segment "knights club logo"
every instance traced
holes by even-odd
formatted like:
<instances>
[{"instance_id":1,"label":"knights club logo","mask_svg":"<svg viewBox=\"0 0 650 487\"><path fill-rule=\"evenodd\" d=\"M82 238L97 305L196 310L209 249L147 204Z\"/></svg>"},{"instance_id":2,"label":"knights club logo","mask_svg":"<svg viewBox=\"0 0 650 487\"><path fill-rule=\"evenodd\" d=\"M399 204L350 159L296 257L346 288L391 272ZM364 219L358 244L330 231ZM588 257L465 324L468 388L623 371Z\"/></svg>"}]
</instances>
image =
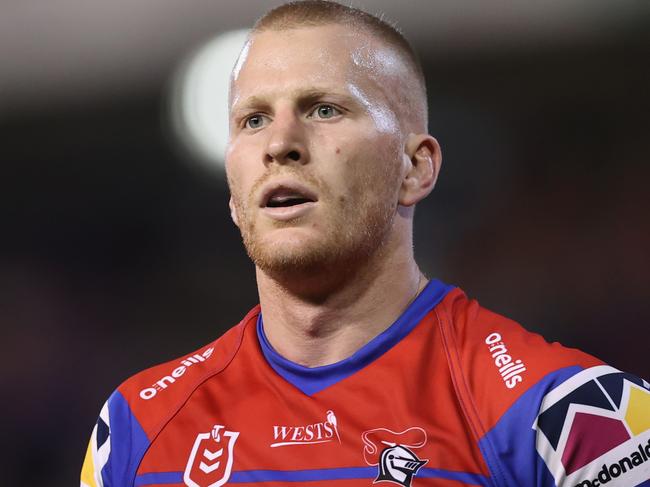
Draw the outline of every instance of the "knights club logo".
<instances>
[{"instance_id":1,"label":"knights club logo","mask_svg":"<svg viewBox=\"0 0 650 487\"><path fill-rule=\"evenodd\" d=\"M373 483L384 482L389 482L406 487L410 487L414 476L416 476L421 467L429 461L425 459L421 459L411 450L420 448L426 444L427 438L426 431L418 427L413 427L401 432L396 432L383 428L379 428L367 431L362 434L362 440L364 444L364 460L369 465L378 467L378 474Z\"/></svg>"},{"instance_id":2,"label":"knights club logo","mask_svg":"<svg viewBox=\"0 0 650 487\"><path fill-rule=\"evenodd\" d=\"M230 476L234 459L233 452L235 443L240 432L227 431L223 425L214 425L211 432L198 434L192 448L184 474L185 485L192 487L219 487L225 484Z\"/></svg>"}]
</instances>

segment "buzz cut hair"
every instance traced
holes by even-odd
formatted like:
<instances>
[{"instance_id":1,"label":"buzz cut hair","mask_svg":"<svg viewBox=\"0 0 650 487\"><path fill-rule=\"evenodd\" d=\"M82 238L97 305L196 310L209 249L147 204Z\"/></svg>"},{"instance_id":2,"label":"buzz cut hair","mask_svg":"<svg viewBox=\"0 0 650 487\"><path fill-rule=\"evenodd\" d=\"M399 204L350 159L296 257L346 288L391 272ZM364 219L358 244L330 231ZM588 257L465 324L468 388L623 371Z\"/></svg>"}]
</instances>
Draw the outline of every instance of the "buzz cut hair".
<instances>
[{"instance_id":1,"label":"buzz cut hair","mask_svg":"<svg viewBox=\"0 0 650 487\"><path fill-rule=\"evenodd\" d=\"M426 84L425 76L420 59L412 46L396 26L385 20L383 15L375 16L365 11L351 6L347 6L331 0L299 0L286 3L269 11L256 22L251 31L251 35L265 31L280 31L304 27L321 26L333 24L342 25L356 30L361 29L372 35L394 50L403 60L413 76L418 92L415 97L411 92L408 100L403 100L411 113L426 128L428 114Z\"/></svg>"}]
</instances>

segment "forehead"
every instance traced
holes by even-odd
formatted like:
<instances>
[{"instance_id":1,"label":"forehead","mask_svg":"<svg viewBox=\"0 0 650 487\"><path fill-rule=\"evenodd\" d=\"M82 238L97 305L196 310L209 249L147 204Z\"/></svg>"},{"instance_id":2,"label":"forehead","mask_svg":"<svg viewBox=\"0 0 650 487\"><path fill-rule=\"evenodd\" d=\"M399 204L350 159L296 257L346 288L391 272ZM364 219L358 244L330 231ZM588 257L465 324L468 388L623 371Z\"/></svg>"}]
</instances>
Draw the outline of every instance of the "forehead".
<instances>
[{"instance_id":1,"label":"forehead","mask_svg":"<svg viewBox=\"0 0 650 487\"><path fill-rule=\"evenodd\" d=\"M241 98L279 90L296 90L307 84L313 87L346 90L350 86L363 85L364 90L375 89L381 91L391 91L386 87L402 76L406 67L398 55L389 47L373 36L363 31L337 25L293 28L284 30L268 30L254 34L243 51L233 72L232 83L232 102L236 103Z\"/></svg>"}]
</instances>

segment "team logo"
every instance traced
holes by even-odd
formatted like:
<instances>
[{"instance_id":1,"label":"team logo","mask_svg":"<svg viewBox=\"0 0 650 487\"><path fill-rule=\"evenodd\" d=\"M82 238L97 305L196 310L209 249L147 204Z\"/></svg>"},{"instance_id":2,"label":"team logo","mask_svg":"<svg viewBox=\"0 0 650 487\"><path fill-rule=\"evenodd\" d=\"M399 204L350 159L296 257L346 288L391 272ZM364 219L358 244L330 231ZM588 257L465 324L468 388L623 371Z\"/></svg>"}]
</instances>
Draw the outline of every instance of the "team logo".
<instances>
[{"instance_id":1,"label":"team logo","mask_svg":"<svg viewBox=\"0 0 650 487\"><path fill-rule=\"evenodd\" d=\"M638 485L650 478L650 384L632 375L621 372L609 366L600 366L587 369L577 374L546 395L533 428L537 431L537 449L555 479L556 486L564 487L629 487Z\"/></svg>"},{"instance_id":2,"label":"team logo","mask_svg":"<svg viewBox=\"0 0 650 487\"><path fill-rule=\"evenodd\" d=\"M187 486L194 487L219 487L227 482L230 476L234 457L233 452L235 443L240 432L226 431L223 425L214 425L211 432L198 434L192 448L184 474L184 481Z\"/></svg>"},{"instance_id":3,"label":"team logo","mask_svg":"<svg viewBox=\"0 0 650 487\"><path fill-rule=\"evenodd\" d=\"M331 410L326 413L326 421L297 426L274 425L273 430L274 442L269 446L273 448L295 445L304 445L324 443L335 441L341 442L338 430L338 422L335 413Z\"/></svg>"},{"instance_id":4,"label":"team logo","mask_svg":"<svg viewBox=\"0 0 650 487\"><path fill-rule=\"evenodd\" d=\"M369 465L378 467L378 474L373 483L382 482L390 482L406 487L410 487L413 478L428 460L418 458L412 449L420 448L426 444L427 438L426 431L418 427L413 427L401 432L396 432L383 428L379 428L367 431L362 434L362 440L364 444L364 460Z\"/></svg>"}]
</instances>

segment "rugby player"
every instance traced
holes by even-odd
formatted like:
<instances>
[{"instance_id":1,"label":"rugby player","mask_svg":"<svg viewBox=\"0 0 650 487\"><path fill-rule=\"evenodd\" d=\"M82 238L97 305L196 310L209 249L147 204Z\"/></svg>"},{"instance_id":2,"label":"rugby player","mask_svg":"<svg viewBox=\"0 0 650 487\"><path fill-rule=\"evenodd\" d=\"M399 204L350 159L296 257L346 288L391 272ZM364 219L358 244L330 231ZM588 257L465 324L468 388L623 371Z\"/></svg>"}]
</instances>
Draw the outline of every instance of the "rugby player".
<instances>
[{"instance_id":1,"label":"rugby player","mask_svg":"<svg viewBox=\"0 0 650 487\"><path fill-rule=\"evenodd\" d=\"M425 82L420 62L404 37L389 24L360 10L330 2L311 0L283 5L269 12L255 25L233 71L230 90L230 137L226 160L232 218L255 265L260 304L220 338L194 352L140 373L123 383L106 402L92 434L81 476L81 486L226 485L263 485L364 486L377 482L406 486L650 486L650 391L648 382L619 371L582 352L549 343L510 320L486 310L459 289L423 275L413 256L413 218L415 206L432 191L441 168L441 147L428 132Z\"/></svg>"}]
</instances>

